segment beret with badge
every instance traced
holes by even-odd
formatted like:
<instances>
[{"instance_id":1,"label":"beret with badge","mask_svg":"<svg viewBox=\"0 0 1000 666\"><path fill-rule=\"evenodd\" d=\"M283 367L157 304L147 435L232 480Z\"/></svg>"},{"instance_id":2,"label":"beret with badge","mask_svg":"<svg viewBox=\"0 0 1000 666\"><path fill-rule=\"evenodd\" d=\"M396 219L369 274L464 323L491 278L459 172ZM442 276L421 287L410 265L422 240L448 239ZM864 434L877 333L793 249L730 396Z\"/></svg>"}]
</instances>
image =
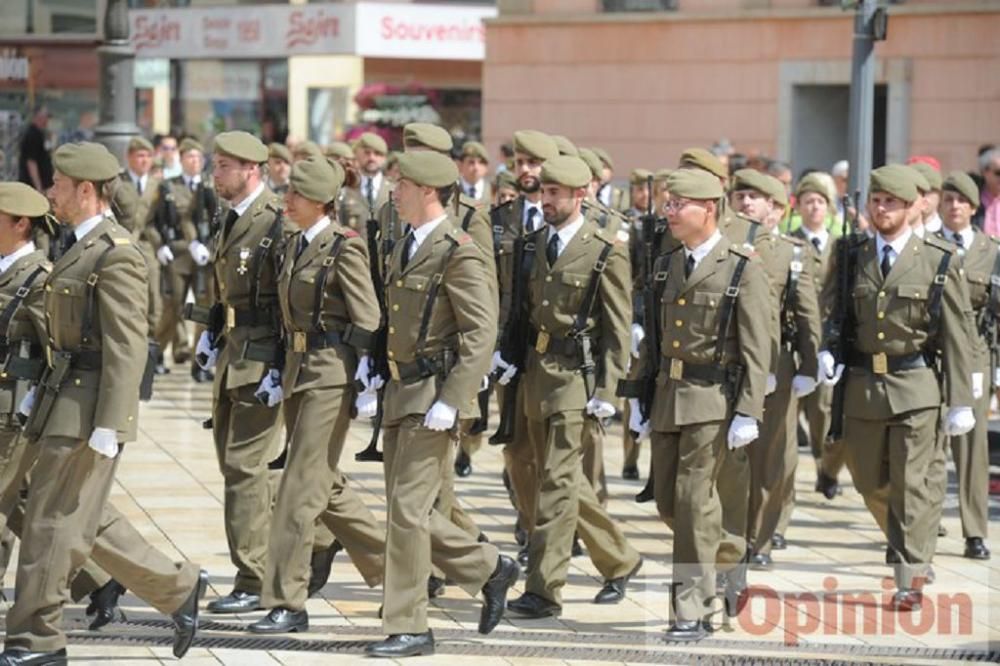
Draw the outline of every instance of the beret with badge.
<instances>
[{"instance_id":1,"label":"beret with badge","mask_svg":"<svg viewBox=\"0 0 1000 666\"><path fill-rule=\"evenodd\" d=\"M326 156L328 157L344 159L354 159L355 155L351 147L346 142L336 141L328 145L324 151Z\"/></svg>"},{"instance_id":2,"label":"beret with badge","mask_svg":"<svg viewBox=\"0 0 1000 666\"><path fill-rule=\"evenodd\" d=\"M130 153L143 150L151 152L154 152L154 147L151 142L144 137L141 136L137 136L132 138L129 142L127 150Z\"/></svg>"},{"instance_id":3,"label":"beret with badge","mask_svg":"<svg viewBox=\"0 0 1000 666\"><path fill-rule=\"evenodd\" d=\"M646 169L639 168L633 170L630 174L629 181L631 185L645 185L649 177L653 176L652 172Z\"/></svg>"},{"instance_id":4,"label":"beret with badge","mask_svg":"<svg viewBox=\"0 0 1000 666\"><path fill-rule=\"evenodd\" d=\"M831 198L831 193L827 185L818 173L811 173L802 177L796 187L795 192L796 198L800 198L808 193L815 193L820 195L826 200L828 204L832 203Z\"/></svg>"},{"instance_id":5,"label":"beret with badge","mask_svg":"<svg viewBox=\"0 0 1000 666\"><path fill-rule=\"evenodd\" d=\"M883 192L908 203L912 203L918 198L919 194L912 170L905 166L898 164L890 164L871 171L869 188L870 192Z\"/></svg>"},{"instance_id":6,"label":"beret with badge","mask_svg":"<svg viewBox=\"0 0 1000 666\"><path fill-rule=\"evenodd\" d=\"M0 182L0 213L4 213L15 218L30 217L28 218L43 216L49 211L50 206L46 197L29 186L18 182Z\"/></svg>"},{"instance_id":7,"label":"beret with badge","mask_svg":"<svg viewBox=\"0 0 1000 666\"><path fill-rule=\"evenodd\" d=\"M438 188L446 187L455 183L459 177L458 170L454 162L449 156L431 151L417 151L415 152L405 152L399 156L398 165L401 179L408 180L419 186Z\"/></svg>"},{"instance_id":8,"label":"beret with badge","mask_svg":"<svg viewBox=\"0 0 1000 666\"><path fill-rule=\"evenodd\" d=\"M554 157L543 164L540 179L542 183L555 184L572 188L583 188L588 186L592 179L592 170L581 158L566 155Z\"/></svg>"},{"instance_id":9,"label":"beret with badge","mask_svg":"<svg viewBox=\"0 0 1000 666\"><path fill-rule=\"evenodd\" d=\"M292 154L295 159L305 159L322 157L322 151L317 143L307 140L295 144Z\"/></svg>"},{"instance_id":10,"label":"beret with badge","mask_svg":"<svg viewBox=\"0 0 1000 666\"><path fill-rule=\"evenodd\" d=\"M612 170L614 170L614 163L608 151L607 151L602 148L596 147L592 149L594 152L599 157L603 164L603 165Z\"/></svg>"},{"instance_id":11,"label":"beret with badge","mask_svg":"<svg viewBox=\"0 0 1000 666\"><path fill-rule=\"evenodd\" d=\"M930 189L924 191L941 191L943 180L941 173L930 164L926 162L912 162L909 167L919 172L925 179Z\"/></svg>"},{"instance_id":12,"label":"beret with badge","mask_svg":"<svg viewBox=\"0 0 1000 666\"><path fill-rule=\"evenodd\" d=\"M514 148L515 152L523 153L544 161L559 156L559 150L554 140L548 135L542 132L535 130L520 130L514 133Z\"/></svg>"},{"instance_id":13,"label":"beret with badge","mask_svg":"<svg viewBox=\"0 0 1000 666\"><path fill-rule=\"evenodd\" d=\"M266 162L268 158L268 149L258 138L245 131L236 130L222 133L216 136L214 144L215 152L224 154L240 161L259 164Z\"/></svg>"}]
</instances>

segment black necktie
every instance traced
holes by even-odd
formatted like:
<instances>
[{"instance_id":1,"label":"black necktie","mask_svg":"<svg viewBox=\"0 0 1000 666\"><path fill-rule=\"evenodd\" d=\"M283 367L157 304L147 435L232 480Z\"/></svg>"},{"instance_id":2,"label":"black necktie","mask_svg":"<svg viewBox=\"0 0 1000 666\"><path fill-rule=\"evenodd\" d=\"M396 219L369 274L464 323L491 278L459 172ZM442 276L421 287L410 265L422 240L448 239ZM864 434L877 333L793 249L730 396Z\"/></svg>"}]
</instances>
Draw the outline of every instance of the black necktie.
<instances>
[{"instance_id":1,"label":"black necktie","mask_svg":"<svg viewBox=\"0 0 1000 666\"><path fill-rule=\"evenodd\" d=\"M141 196L143 193L143 188L142 179L137 179L135 183L136 188L139 195Z\"/></svg>"},{"instance_id":2,"label":"black necktie","mask_svg":"<svg viewBox=\"0 0 1000 666\"><path fill-rule=\"evenodd\" d=\"M818 237L813 237L811 240L812 245L815 247L818 252L820 252L821 251L820 240Z\"/></svg>"},{"instance_id":3,"label":"black necktie","mask_svg":"<svg viewBox=\"0 0 1000 666\"><path fill-rule=\"evenodd\" d=\"M892 266L890 262L890 254L892 250L891 246L887 245L883 247L883 258L880 265L881 271L883 278L887 277L887 276L890 271Z\"/></svg>"},{"instance_id":4,"label":"black necktie","mask_svg":"<svg viewBox=\"0 0 1000 666\"><path fill-rule=\"evenodd\" d=\"M538 213L538 209L533 207L529 209L527 218L527 222L525 228L525 233L530 233L534 231L536 227L536 221Z\"/></svg>"},{"instance_id":5,"label":"black necktie","mask_svg":"<svg viewBox=\"0 0 1000 666\"><path fill-rule=\"evenodd\" d=\"M402 270L405 270L410 259L411 251L415 241L415 237L413 233L408 233L404 240L401 258L401 266Z\"/></svg>"},{"instance_id":6,"label":"black necktie","mask_svg":"<svg viewBox=\"0 0 1000 666\"><path fill-rule=\"evenodd\" d=\"M688 254L684 267L685 279L689 278L695 267L695 259L693 254Z\"/></svg>"},{"instance_id":7,"label":"black necktie","mask_svg":"<svg viewBox=\"0 0 1000 666\"><path fill-rule=\"evenodd\" d=\"M62 254L66 254L75 243L76 243L77 239L76 234L72 230L68 230L64 229L65 234L63 238L62 250Z\"/></svg>"},{"instance_id":8,"label":"black necktie","mask_svg":"<svg viewBox=\"0 0 1000 666\"><path fill-rule=\"evenodd\" d=\"M300 257L308 246L309 242L305 235L306 234L302 234L299 239L296 255L296 260Z\"/></svg>"},{"instance_id":9,"label":"black necktie","mask_svg":"<svg viewBox=\"0 0 1000 666\"><path fill-rule=\"evenodd\" d=\"M227 239L235 223L239 216L235 209L230 209L225 220L224 229L223 239Z\"/></svg>"},{"instance_id":10,"label":"black necktie","mask_svg":"<svg viewBox=\"0 0 1000 666\"><path fill-rule=\"evenodd\" d=\"M956 245L959 249L964 249L964 241L962 235L956 233L954 236L954 241Z\"/></svg>"},{"instance_id":11,"label":"black necktie","mask_svg":"<svg viewBox=\"0 0 1000 666\"><path fill-rule=\"evenodd\" d=\"M471 185L470 184L467 191L467 195L471 198L476 198L476 190L475 186Z\"/></svg>"},{"instance_id":12,"label":"black necktie","mask_svg":"<svg viewBox=\"0 0 1000 666\"><path fill-rule=\"evenodd\" d=\"M560 240L557 233L553 233L546 246L546 258L549 267L552 267L556 261L559 255L559 244Z\"/></svg>"},{"instance_id":13,"label":"black necktie","mask_svg":"<svg viewBox=\"0 0 1000 666\"><path fill-rule=\"evenodd\" d=\"M366 189L365 195L367 199L370 208L374 207L374 197L373 178L367 178Z\"/></svg>"}]
</instances>

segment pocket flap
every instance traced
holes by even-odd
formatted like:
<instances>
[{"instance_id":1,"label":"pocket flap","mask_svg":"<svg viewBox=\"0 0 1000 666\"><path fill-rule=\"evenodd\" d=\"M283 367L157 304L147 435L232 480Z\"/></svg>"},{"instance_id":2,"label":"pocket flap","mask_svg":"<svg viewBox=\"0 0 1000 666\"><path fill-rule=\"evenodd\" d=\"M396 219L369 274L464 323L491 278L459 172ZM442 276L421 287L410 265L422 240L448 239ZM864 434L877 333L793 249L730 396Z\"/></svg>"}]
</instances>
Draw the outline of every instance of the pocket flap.
<instances>
[{"instance_id":1,"label":"pocket flap","mask_svg":"<svg viewBox=\"0 0 1000 666\"><path fill-rule=\"evenodd\" d=\"M430 281L428 277L417 275L406 276L404 280L404 287L408 289L419 291L425 291Z\"/></svg>"},{"instance_id":2,"label":"pocket flap","mask_svg":"<svg viewBox=\"0 0 1000 666\"><path fill-rule=\"evenodd\" d=\"M918 285L900 285L897 290L897 295L901 298L921 300L926 300L927 296L927 290L924 286Z\"/></svg>"},{"instance_id":3,"label":"pocket flap","mask_svg":"<svg viewBox=\"0 0 1000 666\"><path fill-rule=\"evenodd\" d=\"M696 291L692 297L692 304L702 306L714 307L718 306L721 302L723 294L714 292Z\"/></svg>"},{"instance_id":4,"label":"pocket flap","mask_svg":"<svg viewBox=\"0 0 1000 666\"><path fill-rule=\"evenodd\" d=\"M563 272L561 278L562 285L572 286L578 288L586 288L588 281L588 275L576 273Z\"/></svg>"}]
</instances>

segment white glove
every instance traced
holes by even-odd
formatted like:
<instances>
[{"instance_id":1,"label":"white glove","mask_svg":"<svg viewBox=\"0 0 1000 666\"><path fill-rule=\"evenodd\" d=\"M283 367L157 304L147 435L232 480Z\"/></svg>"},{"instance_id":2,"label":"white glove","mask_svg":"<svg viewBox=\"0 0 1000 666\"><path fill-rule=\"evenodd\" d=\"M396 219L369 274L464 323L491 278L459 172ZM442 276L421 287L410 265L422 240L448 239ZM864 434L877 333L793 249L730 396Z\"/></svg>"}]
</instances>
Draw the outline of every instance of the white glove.
<instances>
[{"instance_id":1,"label":"white glove","mask_svg":"<svg viewBox=\"0 0 1000 666\"><path fill-rule=\"evenodd\" d=\"M773 374L768 374L767 378L766 383L765 395L770 395L776 390L777 386L777 377Z\"/></svg>"},{"instance_id":2,"label":"white glove","mask_svg":"<svg viewBox=\"0 0 1000 666\"><path fill-rule=\"evenodd\" d=\"M436 401L426 415L423 424L425 428L436 431L444 431L453 427L457 417L457 410L454 408L440 401Z\"/></svg>"},{"instance_id":3,"label":"white glove","mask_svg":"<svg viewBox=\"0 0 1000 666\"><path fill-rule=\"evenodd\" d=\"M792 382L792 389L796 398L802 398L812 393L815 389L817 385L817 380L813 377L802 375L794 375Z\"/></svg>"},{"instance_id":4,"label":"white glove","mask_svg":"<svg viewBox=\"0 0 1000 666\"><path fill-rule=\"evenodd\" d=\"M354 379L362 383L365 392L380 390L384 385L384 380L380 375L372 373L372 364L369 355L362 355L359 360Z\"/></svg>"},{"instance_id":5,"label":"white glove","mask_svg":"<svg viewBox=\"0 0 1000 666\"><path fill-rule=\"evenodd\" d=\"M643 421L638 399L632 398L629 401L630 411L629 424L629 430L635 434L635 438L637 442L649 437L651 430L651 426L648 419Z\"/></svg>"},{"instance_id":6,"label":"white glove","mask_svg":"<svg viewBox=\"0 0 1000 666\"><path fill-rule=\"evenodd\" d=\"M759 435L758 425L756 419L738 414L733 417L727 436L728 449L734 450L747 445L757 439Z\"/></svg>"},{"instance_id":7,"label":"white glove","mask_svg":"<svg viewBox=\"0 0 1000 666\"><path fill-rule=\"evenodd\" d=\"M971 377L972 381L972 391L974 399L979 400L984 395L984 373L978 372L974 372Z\"/></svg>"},{"instance_id":8,"label":"white glove","mask_svg":"<svg viewBox=\"0 0 1000 666\"><path fill-rule=\"evenodd\" d=\"M263 379L254 395L263 404L272 409L283 400L283 392L281 382L281 375L279 371L275 369L271 369Z\"/></svg>"},{"instance_id":9,"label":"white glove","mask_svg":"<svg viewBox=\"0 0 1000 666\"><path fill-rule=\"evenodd\" d=\"M603 419L612 417L616 411L615 407L611 404L592 397L586 405L585 408L586 413L593 416L598 419Z\"/></svg>"},{"instance_id":10,"label":"white glove","mask_svg":"<svg viewBox=\"0 0 1000 666\"><path fill-rule=\"evenodd\" d=\"M483 379L482 379L479 392L485 391L489 388L489 384L490 380L489 375L484 375Z\"/></svg>"},{"instance_id":11,"label":"white glove","mask_svg":"<svg viewBox=\"0 0 1000 666\"><path fill-rule=\"evenodd\" d=\"M832 354L828 351L824 350L819 353L818 358L819 371L817 379L821 383L828 386L833 386L841 379L844 369L844 364L837 364Z\"/></svg>"},{"instance_id":12,"label":"white glove","mask_svg":"<svg viewBox=\"0 0 1000 666\"><path fill-rule=\"evenodd\" d=\"M490 374L494 374L498 368L502 373L497 380L497 383L502 386L506 386L514 377L518 373L518 368L506 362L498 350L493 355L491 362Z\"/></svg>"},{"instance_id":13,"label":"white glove","mask_svg":"<svg viewBox=\"0 0 1000 666\"><path fill-rule=\"evenodd\" d=\"M119 445L117 439L117 434L115 430L107 428L98 427L93 430L88 442L88 446L93 450L99 454L109 458L114 458L119 453Z\"/></svg>"},{"instance_id":14,"label":"white glove","mask_svg":"<svg viewBox=\"0 0 1000 666\"><path fill-rule=\"evenodd\" d=\"M195 358L196 362L202 370L211 370L216 364L218 356L218 350L212 343L208 332L203 330L196 346Z\"/></svg>"},{"instance_id":15,"label":"white glove","mask_svg":"<svg viewBox=\"0 0 1000 666\"><path fill-rule=\"evenodd\" d=\"M363 418L367 419L372 418L377 414L377 395L375 390L367 390L357 395L355 404L357 411L357 418Z\"/></svg>"},{"instance_id":16,"label":"white glove","mask_svg":"<svg viewBox=\"0 0 1000 666\"><path fill-rule=\"evenodd\" d=\"M640 345L645 336L643 327L639 324L633 323L631 329L631 355L635 358L639 358L640 354Z\"/></svg>"},{"instance_id":17,"label":"white glove","mask_svg":"<svg viewBox=\"0 0 1000 666\"><path fill-rule=\"evenodd\" d=\"M174 260L174 256L171 250L168 245L163 245L156 251L156 256L161 265L165 266Z\"/></svg>"},{"instance_id":18,"label":"white glove","mask_svg":"<svg viewBox=\"0 0 1000 666\"><path fill-rule=\"evenodd\" d=\"M948 410L945 423L945 434L950 437L959 436L967 433L973 429L976 422L972 407L950 407Z\"/></svg>"},{"instance_id":19,"label":"white glove","mask_svg":"<svg viewBox=\"0 0 1000 666\"><path fill-rule=\"evenodd\" d=\"M196 240L194 240L189 243L188 250L195 262L199 266L204 266L208 264L210 257L210 253L203 243Z\"/></svg>"},{"instance_id":20,"label":"white glove","mask_svg":"<svg viewBox=\"0 0 1000 666\"><path fill-rule=\"evenodd\" d=\"M999 387L1000 387L1000 367L999 367L994 370L994 386Z\"/></svg>"},{"instance_id":21,"label":"white glove","mask_svg":"<svg viewBox=\"0 0 1000 666\"><path fill-rule=\"evenodd\" d=\"M32 386L23 397L18 407L18 412L26 417L30 416L33 406L35 398L36 387Z\"/></svg>"}]
</instances>

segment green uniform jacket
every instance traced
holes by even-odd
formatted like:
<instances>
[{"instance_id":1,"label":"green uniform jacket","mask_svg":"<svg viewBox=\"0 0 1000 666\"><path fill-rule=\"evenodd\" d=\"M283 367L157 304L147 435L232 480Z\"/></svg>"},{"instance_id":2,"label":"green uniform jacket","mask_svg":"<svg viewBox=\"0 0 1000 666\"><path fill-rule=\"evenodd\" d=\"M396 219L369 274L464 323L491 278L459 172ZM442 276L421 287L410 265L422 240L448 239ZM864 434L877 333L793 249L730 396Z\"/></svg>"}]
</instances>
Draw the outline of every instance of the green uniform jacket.
<instances>
[{"instance_id":1,"label":"green uniform jacket","mask_svg":"<svg viewBox=\"0 0 1000 666\"><path fill-rule=\"evenodd\" d=\"M72 370L61 388L42 431L42 437L59 436L86 440L97 427L117 430L119 442L135 441L137 432L139 388L148 357L146 313L147 309L147 270L142 256L124 228L108 217L70 248L53 267L45 286L45 309L49 344L54 351L96 350L101 352L101 370ZM82 340L82 325L87 307L88 281L96 281L92 339ZM106 253L100 271L94 272L98 259Z\"/></svg>"},{"instance_id":2,"label":"green uniform jacket","mask_svg":"<svg viewBox=\"0 0 1000 666\"><path fill-rule=\"evenodd\" d=\"M41 351L47 339L46 322L44 311L44 283L53 266L47 260L45 251L37 249L22 257L0 275L0 312L4 312L19 289L37 268L42 267L43 271L35 277L28 293L15 311L6 330L1 334L6 338L10 355L27 355L18 353L24 342L31 347L29 357L34 358L45 358ZM21 396L17 391L16 382L0 375L0 418L10 418L18 408Z\"/></svg>"},{"instance_id":3,"label":"green uniform jacket","mask_svg":"<svg viewBox=\"0 0 1000 666\"><path fill-rule=\"evenodd\" d=\"M203 178L194 192L185 183L181 175L167 181L167 192L166 199L176 206L178 218L177 238L169 244L174 257L169 266L185 275L191 274L196 268L194 260L189 251L189 246L192 241L200 239L207 247L211 247L212 210L202 210L201 229L196 228L193 218L197 201L195 197L201 195L202 188L212 188ZM216 205L219 209L221 223L223 213L221 201L216 198Z\"/></svg>"},{"instance_id":4,"label":"green uniform jacket","mask_svg":"<svg viewBox=\"0 0 1000 666\"><path fill-rule=\"evenodd\" d=\"M831 259L837 241L831 234L821 253L808 239L801 227L790 234L791 237L801 239L809 253L812 274L814 278L814 285L817 291L821 316L821 321L827 321L836 305L834 300L824 300L824 293L829 298L834 292L830 290L825 290L826 285L834 280L832 271L833 265Z\"/></svg>"}]
</instances>

